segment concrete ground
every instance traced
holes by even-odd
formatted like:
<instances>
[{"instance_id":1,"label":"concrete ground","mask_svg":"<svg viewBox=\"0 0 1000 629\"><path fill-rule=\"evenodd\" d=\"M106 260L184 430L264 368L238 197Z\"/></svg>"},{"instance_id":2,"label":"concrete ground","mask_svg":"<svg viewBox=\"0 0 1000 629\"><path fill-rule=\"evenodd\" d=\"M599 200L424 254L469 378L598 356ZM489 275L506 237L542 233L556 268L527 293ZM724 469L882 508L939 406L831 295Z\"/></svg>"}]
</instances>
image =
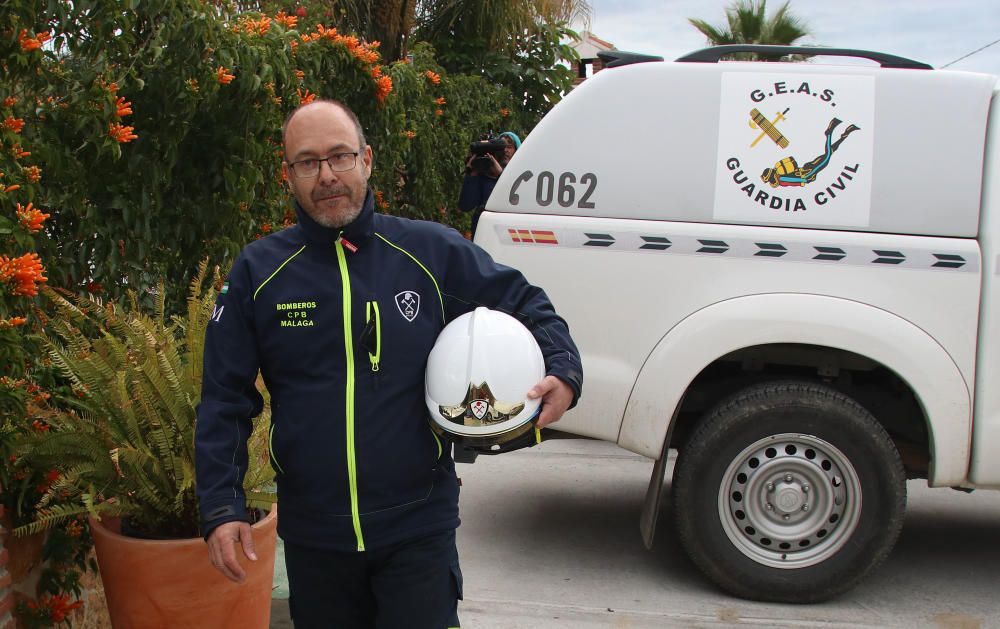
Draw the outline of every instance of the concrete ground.
<instances>
[{"instance_id":1,"label":"concrete ground","mask_svg":"<svg viewBox=\"0 0 1000 629\"><path fill-rule=\"evenodd\" d=\"M927 489L925 481L910 481L907 520L900 540L887 562L857 588L829 603L807 606L754 603L728 596L712 586L686 558L675 535L669 499L662 503L655 550L645 551L638 530L638 516L653 462L606 443L582 440L551 440L531 449L494 457L481 457L474 465L458 465L463 482L461 505L462 523L458 537L466 589L460 613L465 628L494 629L528 628L557 629L760 626L773 627L887 627L961 629L1000 627L1000 542L1000 494L984 491L967 494L947 489ZM278 573L271 629L291 627L287 610L287 589Z\"/></svg>"}]
</instances>

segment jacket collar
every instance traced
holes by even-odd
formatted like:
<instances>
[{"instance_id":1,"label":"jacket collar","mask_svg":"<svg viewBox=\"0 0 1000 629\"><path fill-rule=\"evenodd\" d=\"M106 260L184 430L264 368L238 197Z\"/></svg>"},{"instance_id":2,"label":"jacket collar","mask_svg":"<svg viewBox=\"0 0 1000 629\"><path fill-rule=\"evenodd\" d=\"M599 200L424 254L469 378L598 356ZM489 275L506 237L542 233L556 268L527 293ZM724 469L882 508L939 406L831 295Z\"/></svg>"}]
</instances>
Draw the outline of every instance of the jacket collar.
<instances>
[{"instance_id":1,"label":"jacket collar","mask_svg":"<svg viewBox=\"0 0 1000 629\"><path fill-rule=\"evenodd\" d=\"M309 241L325 244L333 244L342 233L344 238L355 245L359 245L374 235L374 200L372 192L369 187L360 215L354 221L341 228L332 228L323 226L310 217L300 205L297 200L293 202L298 222Z\"/></svg>"}]
</instances>

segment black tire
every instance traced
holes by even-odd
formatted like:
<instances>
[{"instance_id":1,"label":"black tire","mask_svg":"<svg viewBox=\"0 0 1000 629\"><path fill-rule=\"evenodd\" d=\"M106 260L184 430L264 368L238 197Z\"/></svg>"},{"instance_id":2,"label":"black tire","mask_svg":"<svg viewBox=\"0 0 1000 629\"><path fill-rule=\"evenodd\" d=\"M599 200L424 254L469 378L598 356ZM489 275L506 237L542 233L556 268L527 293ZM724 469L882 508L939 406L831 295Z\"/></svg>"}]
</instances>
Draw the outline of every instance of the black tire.
<instances>
[{"instance_id":1,"label":"black tire","mask_svg":"<svg viewBox=\"0 0 1000 629\"><path fill-rule=\"evenodd\" d=\"M906 497L905 474L900 458L888 434L869 412L847 396L827 386L806 382L771 382L743 389L708 412L679 454L673 484L674 513L681 541L688 555L711 580L730 593L743 598L772 602L809 603L826 600L855 586L887 557L898 537L904 517Z\"/></svg>"}]
</instances>

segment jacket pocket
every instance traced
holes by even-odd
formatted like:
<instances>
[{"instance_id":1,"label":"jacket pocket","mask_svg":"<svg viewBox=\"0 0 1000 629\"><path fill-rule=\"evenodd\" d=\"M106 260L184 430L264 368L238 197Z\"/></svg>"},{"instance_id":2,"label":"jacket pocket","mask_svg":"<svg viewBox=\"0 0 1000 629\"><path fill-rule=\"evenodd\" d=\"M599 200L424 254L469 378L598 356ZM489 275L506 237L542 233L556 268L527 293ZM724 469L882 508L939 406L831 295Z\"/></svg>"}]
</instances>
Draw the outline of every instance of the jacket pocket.
<instances>
[{"instance_id":1,"label":"jacket pocket","mask_svg":"<svg viewBox=\"0 0 1000 629\"><path fill-rule=\"evenodd\" d=\"M438 441L425 423L415 420L405 421L410 415L404 413L401 417L393 417L389 421L397 424L390 430L379 430L380 442L370 444L364 456L359 459L359 496L362 514L367 514L411 506L424 501L431 495L444 449L444 444Z\"/></svg>"},{"instance_id":2,"label":"jacket pocket","mask_svg":"<svg viewBox=\"0 0 1000 629\"><path fill-rule=\"evenodd\" d=\"M272 407L274 413L268 436L269 459L274 471L280 499L288 505L296 504L300 509L310 509L325 515L349 515L351 511L345 446L342 427L332 427L304 409L303 405L315 406L315 400L306 400L293 404L283 404Z\"/></svg>"},{"instance_id":3,"label":"jacket pocket","mask_svg":"<svg viewBox=\"0 0 1000 629\"><path fill-rule=\"evenodd\" d=\"M379 308L377 301L366 301L366 323L359 339L359 343L367 352L372 372L378 372L380 368L382 341L381 320Z\"/></svg>"}]
</instances>

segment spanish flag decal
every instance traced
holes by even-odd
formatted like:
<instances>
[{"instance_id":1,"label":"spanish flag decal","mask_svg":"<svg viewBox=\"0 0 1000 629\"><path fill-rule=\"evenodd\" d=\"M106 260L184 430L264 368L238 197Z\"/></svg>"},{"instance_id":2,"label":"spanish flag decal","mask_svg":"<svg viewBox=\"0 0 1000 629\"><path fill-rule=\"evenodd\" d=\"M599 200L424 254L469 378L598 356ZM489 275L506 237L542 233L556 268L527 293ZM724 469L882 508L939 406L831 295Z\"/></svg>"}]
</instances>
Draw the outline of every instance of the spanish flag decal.
<instances>
[{"instance_id":1,"label":"spanish flag decal","mask_svg":"<svg viewBox=\"0 0 1000 629\"><path fill-rule=\"evenodd\" d=\"M518 243L549 244L559 244L553 231L541 230L517 229L509 228L508 231L513 242Z\"/></svg>"}]
</instances>

